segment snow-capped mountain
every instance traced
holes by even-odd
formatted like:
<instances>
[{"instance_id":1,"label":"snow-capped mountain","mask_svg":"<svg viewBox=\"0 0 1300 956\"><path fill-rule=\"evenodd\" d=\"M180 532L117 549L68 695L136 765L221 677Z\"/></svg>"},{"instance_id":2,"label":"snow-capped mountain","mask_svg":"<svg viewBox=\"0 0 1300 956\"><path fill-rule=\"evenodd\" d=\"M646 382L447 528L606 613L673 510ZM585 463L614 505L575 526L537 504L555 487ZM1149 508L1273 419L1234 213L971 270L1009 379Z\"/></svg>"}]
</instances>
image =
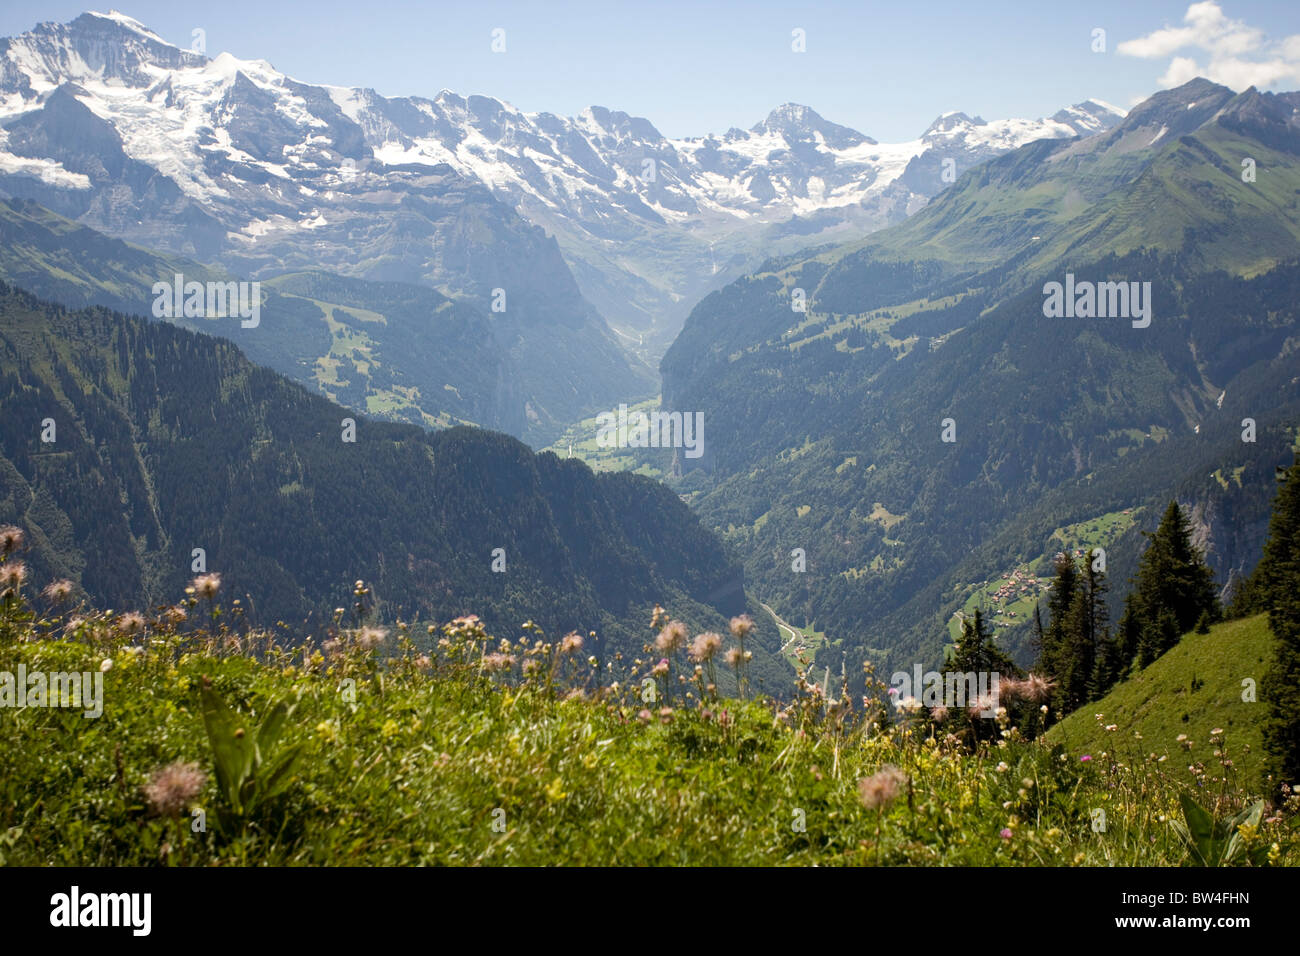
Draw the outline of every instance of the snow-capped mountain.
<instances>
[{"instance_id":1,"label":"snow-capped mountain","mask_svg":"<svg viewBox=\"0 0 1300 956\"><path fill-rule=\"evenodd\" d=\"M888 145L826 120L807 107L788 103L748 130L686 139L665 138L649 121L594 105L574 118L520 111L493 98L443 92L430 99L298 83L261 61L183 51L123 14L86 14L67 24L45 24L0 44L0 187L119 237L220 264L254 278L310 266L362 277L423 282L482 304L503 287L525 318L578 325L599 320L589 301L630 345L652 356L668 344L693 302L773 253L879 228L910 215L970 166L1038 138L1089 135L1110 128L1124 114L1093 100L1039 120L986 121L949 112L913 141Z\"/></svg>"}]
</instances>

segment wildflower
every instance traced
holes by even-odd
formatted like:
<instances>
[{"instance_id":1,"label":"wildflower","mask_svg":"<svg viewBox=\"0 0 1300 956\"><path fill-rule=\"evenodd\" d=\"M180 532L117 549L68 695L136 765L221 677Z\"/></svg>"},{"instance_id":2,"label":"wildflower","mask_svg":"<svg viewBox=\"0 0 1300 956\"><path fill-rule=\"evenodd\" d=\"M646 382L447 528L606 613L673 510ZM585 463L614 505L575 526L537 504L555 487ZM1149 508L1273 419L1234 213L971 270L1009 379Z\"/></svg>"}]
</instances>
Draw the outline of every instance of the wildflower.
<instances>
[{"instance_id":1,"label":"wildflower","mask_svg":"<svg viewBox=\"0 0 1300 956\"><path fill-rule=\"evenodd\" d=\"M753 619L747 613L733 618L729 621L729 628L731 633L737 640L742 641L751 633L755 626Z\"/></svg>"},{"instance_id":2,"label":"wildflower","mask_svg":"<svg viewBox=\"0 0 1300 956\"><path fill-rule=\"evenodd\" d=\"M1000 837L1004 840L1008 840L1012 839L1013 831L1009 828L1004 827L1000 832Z\"/></svg>"},{"instance_id":3,"label":"wildflower","mask_svg":"<svg viewBox=\"0 0 1300 956\"><path fill-rule=\"evenodd\" d=\"M669 670L669 665L667 659L661 659L651 670L651 675L656 678L661 677L667 674Z\"/></svg>"},{"instance_id":4,"label":"wildflower","mask_svg":"<svg viewBox=\"0 0 1300 956\"><path fill-rule=\"evenodd\" d=\"M429 670L431 666L431 659L426 655L421 655L414 659L414 665L418 670L425 671Z\"/></svg>"},{"instance_id":5,"label":"wildflower","mask_svg":"<svg viewBox=\"0 0 1300 956\"><path fill-rule=\"evenodd\" d=\"M13 562L0 565L0 590L7 590L19 588L26 581L28 572L26 565L22 562Z\"/></svg>"},{"instance_id":6,"label":"wildflower","mask_svg":"<svg viewBox=\"0 0 1300 956\"><path fill-rule=\"evenodd\" d=\"M1008 764L1003 761L998 763L997 767L995 768L997 772L1001 773L1005 773L1010 769Z\"/></svg>"},{"instance_id":7,"label":"wildflower","mask_svg":"<svg viewBox=\"0 0 1300 956\"><path fill-rule=\"evenodd\" d=\"M356 639L358 645L364 650L371 650L379 646L387 636L387 632L385 629L372 627L363 627L358 634Z\"/></svg>"},{"instance_id":8,"label":"wildflower","mask_svg":"<svg viewBox=\"0 0 1300 956\"><path fill-rule=\"evenodd\" d=\"M721 648L722 639L719 634L712 632L705 632L696 637L690 649L690 657L697 661L707 661L712 659Z\"/></svg>"},{"instance_id":9,"label":"wildflower","mask_svg":"<svg viewBox=\"0 0 1300 956\"><path fill-rule=\"evenodd\" d=\"M113 665L113 662L111 658L106 658L101 662L100 669L101 672L106 672L112 669Z\"/></svg>"},{"instance_id":10,"label":"wildflower","mask_svg":"<svg viewBox=\"0 0 1300 956\"><path fill-rule=\"evenodd\" d=\"M7 554L14 552L22 546L24 539L24 532L16 526L9 525L0 527L0 553Z\"/></svg>"},{"instance_id":11,"label":"wildflower","mask_svg":"<svg viewBox=\"0 0 1300 956\"><path fill-rule=\"evenodd\" d=\"M73 583L66 579L60 579L50 583L43 589L42 594L51 603L58 604L62 603L71 597L74 587Z\"/></svg>"},{"instance_id":12,"label":"wildflower","mask_svg":"<svg viewBox=\"0 0 1300 956\"><path fill-rule=\"evenodd\" d=\"M947 718L949 712L947 706L939 705L931 709L931 720L936 724L943 723Z\"/></svg>"},{"instance_id":13,"label":"wildflower","mask_svg":"<svg viewBox=\"0 0 1300 956\"><path fill-rule=\"evenodd\" d=\"M575 653L581 650L583 646L583 638L574 631L562 638L559 644L559 650L560 654L566 654Z\"/></svg>"},{"instance_id":14,"label":"wildflower","mask_svg":"<svg viewBox=\"0 0 1300 956\"><path fill-rule=\"evenodd\" d=\"M671 723L673 715L673 708L666 706L660 709L659 713L660 721L665 724Z\"/></svg>"},{"instance_id":15,"label":"wildflower","mask_svg":"<svg viewBox=\"0 0 1300 956\"><path fill-rule=\"evenodd\" d=\"M490 672L496 672L506 670L514 666L516 658L512 655L495 652L484 656L483 661L484 669Z\"/></svg>"},{"instance_id":16,"label":"wildflower","mask_svg":"<svg viewBox=\"0 0 1300 956\"><path fill-rule=\"evenodd\" d=\"M687 639L687 630L685 624L678 621L670 621L658 634L654 643L656 650L665 655L671 655L685 646Z\"/></svg>"},{"instance_id":17,"label":"wildflower","mask_svg":"<svg viewBox=\"0 0 1300 956\"><path fill-rule=\"evenodd\" d=\"M725 656L726 663L731 667L736 668L743 662L744 658L739 649L734 647L727 650Z\"/></svg>"},{"instance_id":18,"label":"wildflower","mask_svg":"<svg viewBox=\"0 0 1300 956\"><path fill-rule=\"evenodd\" d=\"M1049 698L1056 685L1056 683L1036 674L1030 674L1024 681L1018 682L1018 689L1022 698L1033 703L1041 703Z\"/></svg>"},{"instance_id":19,"label":"wildflower","mask_svg":"<svg viewBox=\"0 0 1300 956\"><path fill-rule=\"evenodd\" d=\"M643 724L649 723L653 716L650 710L644 708L639 711L637 717L638 721Z\"/></svg>"},{"instance_id":20,"label":"wildflower","mask_svg":"<svg viewBox=\"0 0 1300 956\"><path fill-rule=\"evenodd\" d=\"M177 604L168 608L164 613L164 618L167 623L173 626L177 626L182 623L187 619L187 613L185 609Z\"/></svg>"},{"instance_id":21,"label":"wildflower","mask_svg":"<svg viewBox=\"0 0 1300 956\"><path fill-rule=\"evenodd\" d=\"M177 818L200 793L206 781L206 775L199 769L197 764L177 761L155 772L149 782L142 789L151 810L157 815Z\"/></svg>"},{"instance_id":22,"label":"wildflower","mask_svg":"<svg viewBox=\"0 0 1300 956\"><path fill-rule=\"evenodd\" d=\"M1092 759L1091 755L1082 755L1080 758L1081 762L1090 762Z\"/></svg>"},{"instance_id":23,"label":"wildflower","mask_svg":"<svg viewBox=\"0 0 1300 956\"><path fill-rule=\"evenodd\" d=\"M124 613L118 618L117 627L123 634L130 635L134 635L143 631L145 624L143 616L138 612L132 612Z\"/></svg>"},{"instance_id":24,"label":"wildflower","mask_svg":"<svg viewBox=\"0 0 1300 956\"><path fill-rule=\"evenodd\" d=\"M895 707L909 714L913 714L920 709L921 705L920 701L913 696L909 695L900 699L895 702Z\"/></svg>"},{"instance_id":25,"label":"wildflower","mask_svg":"<svg viewBox=\"0 0 1300 956\"><path fill-rule=\"evenodd\" d=\"M858 781L860 800L868 810L882 810L897 798L902 787L907 781L906 775L893 764L884 766L872 776Z\"/></svg>"},{"instance_id":26,"label":"wildflower","mask_svg":"<svg viewBox=\"0 0 1300 956\"><path fill-rule=\"evenodd\" d=\"M198 595L208 600L214 599L220 589L221 583L220 574L210 573L197 576L193 579L191 586Z\"/></svg>"}]
</instances>

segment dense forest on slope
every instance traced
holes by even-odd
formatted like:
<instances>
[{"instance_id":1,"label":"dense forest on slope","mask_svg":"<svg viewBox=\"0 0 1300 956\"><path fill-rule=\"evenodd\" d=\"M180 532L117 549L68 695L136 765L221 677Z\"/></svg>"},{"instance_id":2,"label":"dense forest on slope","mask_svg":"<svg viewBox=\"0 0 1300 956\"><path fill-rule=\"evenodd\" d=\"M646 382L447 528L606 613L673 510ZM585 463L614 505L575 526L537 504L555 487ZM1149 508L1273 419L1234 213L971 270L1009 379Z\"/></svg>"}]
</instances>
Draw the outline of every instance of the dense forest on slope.
<instances>
[{"instance_id":1,"label":"dense forest on slope","mask_svg":"<svg viewBox=\"0 0 1300 956\"><path fill-rule=\"evenodd\" d=\"M1222 588L1258 561L1274 466L1288 461L1297 423L1297 301L1300 296L1300 141L1287 96L1232 92L1199 81L1154 97L1109 132L1086 140L1034 143L971 171L924 212L859 244L779 259L699 303L663 364L665 406L703 413L709 428L705 455L680 483L706 521L737 545L755 591L794 624L812 622L831 639L819 660L837 664L844 655L898 663L935 659L948 637L945 620L985 581L1052 554L1057 529L1121 514L1137 523L1112 542L1116 576L1131 573L1153 509L1177 495L1190 508ZM1079 283L1148 282L1152 321L1141 328L1139 315L1049 319L1043 311L1045 282L1067 280ZM1023 610L998 638L1018 653L1025 643ZM1258 159L1258 178L1242 175L1242 155ZM792 550L806 551L806 573L792 569Z\"/></svg>"},{"instance_id":2,"label":"dense forest on slope","mask_svg":"<svg viewBox=\"0 0 1300 956\"><path fill-rule=\"evenodd\" d=\"M539 454L506 435L461 427L440 431L367 420L247 361L230 342L96 308L70 312L5 286L0 292L0 521L25 527L33 544L32 565L37 578L68 577L100 604L124 609L174 601L194 572L193 548L205 549L206 570L222 573L225 591L262 624L285 621L294 637L320 627L335 607L351 607L353 581L367 581L383 619L443 619L474 613L503 632L532 619L551 633L598 631L597 653L613 647L637 652L656 601L698 626L722 627L722 617L746 610L743 573L673 491L630 474L595 475L581 462ZM779 636L766 622L757 636L757 673L789 673L765 651ZM494 549L503 549L505 572L493 572ZM346 441L346 418L355 421L355 442Z\"/></svg>"}]
</instances>

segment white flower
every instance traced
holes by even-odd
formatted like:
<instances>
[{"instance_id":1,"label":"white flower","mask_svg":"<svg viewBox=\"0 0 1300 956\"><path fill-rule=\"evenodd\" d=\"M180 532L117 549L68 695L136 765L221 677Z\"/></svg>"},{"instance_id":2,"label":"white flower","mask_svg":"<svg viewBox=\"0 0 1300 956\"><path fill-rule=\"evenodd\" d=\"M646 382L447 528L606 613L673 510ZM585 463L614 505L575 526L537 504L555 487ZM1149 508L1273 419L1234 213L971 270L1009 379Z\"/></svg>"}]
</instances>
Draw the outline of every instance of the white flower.
<instances>
[{"instance_id":1,"label":"white flower","mask_svg":"<svg viewBox=\"0 0 1300 956\"><path fill-rule=\"evenodd\" d=\"M113 666L113 662L111 658L106 658L101 662L100 669L101 672L108 672Z\"/></svg>"}]
</instances>

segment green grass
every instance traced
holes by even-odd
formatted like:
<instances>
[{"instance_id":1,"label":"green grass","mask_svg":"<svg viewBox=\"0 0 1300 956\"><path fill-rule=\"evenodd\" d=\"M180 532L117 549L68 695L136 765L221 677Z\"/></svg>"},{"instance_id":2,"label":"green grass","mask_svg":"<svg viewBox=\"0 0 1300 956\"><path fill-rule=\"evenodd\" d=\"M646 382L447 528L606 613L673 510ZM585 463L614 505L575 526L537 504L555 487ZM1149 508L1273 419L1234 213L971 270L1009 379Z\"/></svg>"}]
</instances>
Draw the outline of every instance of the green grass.
<instances>
[{"instance_id":1,"label":"green grass","mask_svg":"<svg viewBox=\"0 0 1300 956\"><path fill-rule=\"evenodd\" d=\"M565 428L558 439L545 449L562 458L572 457L581 459L594 471L628 471L656 478L663 477L663 470L645 461L646 454L662 457L666 467L671 458L671 451L662 449L619 448L601 447L597 442L599 429L597 416L590 416ZM629 417L635 410L645 414L660 409L660 398L656 396L627 406ZM610 410L617 413L617 405Z\"/></svg>"},{"instance_id":2,"label":"green grass","mask_svg":"<svg viewBox=\"0 0 1300 956\"><path fill-rule=\"evenodd\" d=\"M926 720L892 724L840 696L832 713L816 688L801 682L784 701L713 699L680 654L674 656L678 682L660 680L654 701L647 699L645 665L593 666L580 648L567 653L535 632L502 643L465 619L429 631L397 626L372 647L359 630L329 629L330 645L289 650L238 628L197 629L209 608L191 598L182 631L152 620L146 641L125 635L119 617L83 610L32 622L20 603L0 601L0 671L87 671L104 675L103 716L87 720L78 709L0 706L0 863L12 865L1115 865L1178 865L1187 853L1169 820L1185 787L1159 763L1077 760L1074 752L1024 740L1014 727L971 749ZM248 734L265 745L245 790L219 786L217 772ZM193 785L169 812L151 783L176 760L191 763ZM890 766L902 775L902 785L877 809L863 804L858 782ZM1248 836L1251 846L1276 846L1273 862L1295 862L1285 826L1274 821ZM1249 790L1231 788L1199 802L1221 817L1249 804ZM205 685L233 712L215 727ZM293 708L272 738L263 736L281 702ZM512 655L502 673L490 673L491 652ZM1092 828L1096 808L1106 809L1107 829ZM1258 621L1241 626L1258 641Z\"/></svg>"},{"instance_id":3,"label":"green grass","mask_svg":"<svg viewBox=\"0 0 1300 956\"><path fill-rule=\"evenodd\" d=\"M1261 725L1266 705L1258 700L1258 687L1271 660L1271 637L1265 614L1213 626L1208 634L1190 633L1162 657L1115 688L1109 695L1069 716L1049 731L1047 740L1063 744L1071 754L1109 754L1130 762L1165 761L1174 777L1191 783L1195 776L1187 767L1201 764L1211 778L1222 778L1225 772L1213 751L1224 749L1233 766L1226 771L1244 781L1255 781L1260 771ZM1243 701L1243 680L1254 680L1256 702ZM1221 729L1226 748L1211 745L1212 730Z\"/></svg>"}]
</instances>

